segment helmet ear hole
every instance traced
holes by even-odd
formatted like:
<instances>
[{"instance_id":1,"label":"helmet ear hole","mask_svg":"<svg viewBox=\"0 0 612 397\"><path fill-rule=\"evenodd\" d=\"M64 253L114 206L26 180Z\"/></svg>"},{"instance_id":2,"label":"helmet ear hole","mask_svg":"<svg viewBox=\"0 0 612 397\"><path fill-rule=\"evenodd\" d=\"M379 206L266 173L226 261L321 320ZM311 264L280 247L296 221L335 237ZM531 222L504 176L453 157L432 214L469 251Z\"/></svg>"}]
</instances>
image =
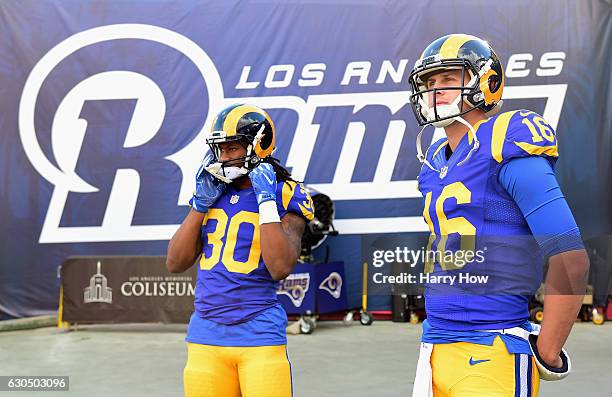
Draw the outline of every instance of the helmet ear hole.
<instances>
[{"instance_id":1,"label":"helmet ear hole","mask_svg":"<svg viewBox=\"0 0 612 397\"><path fill-rule=\"evenodd\" d=\"M259 144L259 145L263 151L269 148L272 143L273 139L272 134L268 133L264 133L264 134ZM265 127L265 131L271 131L271 127L267 121L267 119L264 123Z\"/></svg>"},{"instance_id":2,"label":"helmet ear hole","mask_svg":"<svg viewBox=\"0 0 612 397\"><path fill-rule=\"evenodd\" d=\"M496 92L499 88L501 84L501 79L496 75L492 75L494 76L490 76L488 81L489 89L492 93Z\"/></svg>"}]
</instances>

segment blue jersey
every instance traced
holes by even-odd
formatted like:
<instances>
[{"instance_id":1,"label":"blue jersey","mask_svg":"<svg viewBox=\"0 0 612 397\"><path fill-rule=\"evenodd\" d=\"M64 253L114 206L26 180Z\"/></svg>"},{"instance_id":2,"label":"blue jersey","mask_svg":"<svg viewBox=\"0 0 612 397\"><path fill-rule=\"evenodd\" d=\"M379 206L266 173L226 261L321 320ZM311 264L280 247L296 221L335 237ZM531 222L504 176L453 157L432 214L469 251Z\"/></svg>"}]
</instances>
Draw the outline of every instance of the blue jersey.
<instances>
[{"instance_id":1,"label":"blue jersey","mask_svg":"<svg viewBox=\"0 0 612 397\"><path fill-rule=\"evenodd\" d=\"M480 145L465 162L458 164L465 159L475 144L471 135L466 133L448 160L445 153L448 140L442 139L431 145L426 155L428 161L439 173L424 165L418 177L419 189L424 198L424 216L431 233L428 249L439 252L427 262L425 271L431 276L455 276L455 284L435 281L451 279L432 277L426 285L426 310L429 322L433 328L459 331L509 328L523 325L528 318L528 297L541 283L544 258L520 209L498 180L498 175L503 166L512 159L531 156L542 156L554 164L558 156L556 137L554 131L541 116L529 111L521 110L504 113L483 121L474 126Z\"/></svg>"},{"instance_id":2,"label":"blue jersey","mask_svg":"<svg viewBox=\"0 0 612 397\"><path fill-rule=\"evenodd\" d=\"M195 292L195 310L199 317L219 323L228 325L246 322L265 310L277 305L276 284L265 265L261 254L258 206L253 187L237 191L229 184L225 192L207 212L201 230L202 251ZM302 185L291 181L278 182L276 196L277 207L280 219L290 211L308 220L314 219L314 209L312 200Z\"/></svg>"}]
</instances>

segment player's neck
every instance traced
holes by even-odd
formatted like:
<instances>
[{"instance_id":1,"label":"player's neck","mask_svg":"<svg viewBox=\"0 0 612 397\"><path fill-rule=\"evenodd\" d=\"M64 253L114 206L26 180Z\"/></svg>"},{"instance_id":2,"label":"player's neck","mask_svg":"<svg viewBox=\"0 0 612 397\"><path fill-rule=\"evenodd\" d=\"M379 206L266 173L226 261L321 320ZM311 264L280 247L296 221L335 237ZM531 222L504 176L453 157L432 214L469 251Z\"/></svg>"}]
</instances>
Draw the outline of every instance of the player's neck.
<instances>
[{"instance_id":1,"label":"player's neck","mask_svg":"<svg viewBox=\"0 0 612 397\"><path fill-rule=\"evenodd\" d=\"M450 149L454 151L465 134L467 134L469 130L467 126L463 124L458 121L454 121L453 123L448 126L444 128L449 144ZM473 126L478 122L485 119L486 117L483 111L479 109L476 109L472 111L463 115L463 119Z\"/></svg>"},{"instance_id":2,"label":"player's neck","mask_svg":"<svg viewBox=\"0 0 612 397\"><path fill-rule=\"evenodd\" d=\"M243 176L233 181L231 185L237 190L241 190L246 189L251 187L252 185L250 178L247 176Z\"/></svg>"}]
</instances>

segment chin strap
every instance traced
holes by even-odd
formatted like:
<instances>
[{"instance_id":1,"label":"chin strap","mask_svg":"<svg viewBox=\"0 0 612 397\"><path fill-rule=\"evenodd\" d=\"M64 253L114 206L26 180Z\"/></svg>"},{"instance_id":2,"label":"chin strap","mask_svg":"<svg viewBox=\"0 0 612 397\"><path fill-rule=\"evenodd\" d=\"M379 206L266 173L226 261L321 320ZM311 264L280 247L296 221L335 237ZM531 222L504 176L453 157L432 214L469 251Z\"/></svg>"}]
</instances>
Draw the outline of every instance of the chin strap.
<instances>
[{"instance_id":1,"label":"chin strap","mask_svg":"<svg viewBox=\"0 0 612 397\"><path fill-rule=\"evenodd\" d=\"M475 152L479 149L480 145L479 141L477 137L476 132L471 124L461 117L458 116L452 119L461 123L468 127L468 137L474 140L474 144L464 159L457 163L458 166L464 164L472 155ZM424 130L428 125L423 126L416 138L416 143L417 157L420 163L424 164L434 171L440 173L440 171L431 165L422 151L422 134Z\"/></svg>"},{"instance_id":2,"label":"chin strap","mask_svg":"<svg viewBox=\"0 0 612 397\"><path fill-rule=\"evenodd\" d=\"M476 135L476 132L471 124L461 117L457 116L455 120L463 124L469 128L468 133L468 138L470 137L470 133L472 134L471 137L474 141L474 143L472 147L464 159L457 163L458 167L459 166L465 163L472 155L475 152L479 149L480 145L480 144Z\"/></svg>"},{"instance_id":3,"label":"chin strap","mask_svg":"<svg viewBox=\"0 0 612 397\"><path fill-rule=\"evenodd\" d=\"M416 141L417 157L420 163L424 164L430 168L432 170L440 174L440 170L437 169L430 164L426 157L426 155L424 155L423 156L421 140L422 142L422 134L424 130L429 124L423 126L418 134L417 133Z\"/></svg>"}]
</instances>

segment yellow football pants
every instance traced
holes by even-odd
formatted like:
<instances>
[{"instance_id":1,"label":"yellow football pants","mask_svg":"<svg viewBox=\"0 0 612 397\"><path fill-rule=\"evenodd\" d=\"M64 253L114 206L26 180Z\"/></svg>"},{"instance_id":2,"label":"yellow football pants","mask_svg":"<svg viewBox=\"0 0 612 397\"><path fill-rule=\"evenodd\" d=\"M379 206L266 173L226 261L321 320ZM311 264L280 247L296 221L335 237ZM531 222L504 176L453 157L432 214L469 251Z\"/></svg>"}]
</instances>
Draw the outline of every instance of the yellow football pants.
<instances>
[{"instance_id":1,"label":"yellow football pants","mask_svg":"<svg viewBox=\"0 0 612 397\"><path fill-rule=\"evenodd\" d=\"M186 365L184 369L184 389L186 397L292 397L291 366L287 354L286 345L272 346L242 347L229 347L205 345L188 343L188 356Z\"/></svg>"},{"instance_id":2,"label":"yellow football pants","mask_svg":"<svg viewBox=\"0 0 612 397\"><path fill-rule=\"evenodd\" d=\"M525 354L513 354L509 353L500 338L496 337L492 346L462 342L434 345L430 361L432 366L434 397L536 397L539 389L539 375L533 357Z\"/></svg>"}]
</instances>

